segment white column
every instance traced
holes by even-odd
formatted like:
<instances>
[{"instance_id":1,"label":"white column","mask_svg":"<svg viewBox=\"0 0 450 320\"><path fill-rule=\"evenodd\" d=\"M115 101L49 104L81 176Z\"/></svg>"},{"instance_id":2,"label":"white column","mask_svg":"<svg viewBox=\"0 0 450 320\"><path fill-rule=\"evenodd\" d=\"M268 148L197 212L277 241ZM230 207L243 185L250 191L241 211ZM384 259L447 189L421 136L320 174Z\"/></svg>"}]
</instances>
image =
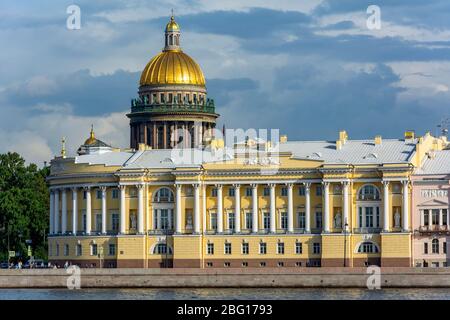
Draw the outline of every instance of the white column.
<instances>
[{"instance_id":1,"label":"white column","mask_svg":"<svg viewBox=\"0 0 450 320\"><path fill-rule=\"evenodd\" d=\"M326 232L330 232L330 217L329 198L329 182L323 182L324 194L324 216L323 231Z\"/></svg>"},{"instance_id":2,"label":"white column","mask_svg":"<svg viewBox=\"0 0 450 320\"><path fill-rule=\"evenodd\" d=\"M176 204L175 202L176 208L176 215L175 222L176 228L175 226L176 232L177 234L181 233L182 227L181 229L182 224L181 220L182 220L181 200L181 193L182 185L178 184L175 185L176 191Z\"/></svg>"},{"instance_id":3,"label":"white column","mask_svg":"<svg viewBox=\"0 0 450 320\"><path fill-rule=\"evenodd\" d=\"M200 185L198 184L193 184L194 192L194 233L198 234L200 232Z\"/></svg>"},{"instance_id":4,"label":"white column","mask_svg":"<svg viewBox=\"0 0 450 320\"><path fill-rule=\"evenodd\" d=\"M99 189L101 189L101 194L102 212L101 210L102 218L102 231L101 229L102 234L106 234L106 222L107 210L106 187L103 186Z\"/></svg>"},{"instance_id":5,"label":"white column","mask_svg":"<svg viewBox=\"0 0 450 320\"><path fill-rule=\"evenodd\" d=\"M67 195L66 190L64 187L61 192L62 209L62 213L61 230L62 234L65 234L67 230Z\"/></svg>"},{"instance_id":6,"label":"white column","mask_svg":"<svg viewBox=\"0 0 450 320\"><path fill-rule=\"evenodd\" d=\"M348 181L344 181L346 182L343 182L343 214L342 229L346 231L348 231L348 226L350 225L349 216L349 187L350 183ZM347 227L346 225L347 223Z\"/></svg>"},{"instance_id":7,"label":"white column","mask_svg":"<svg viewBox=\"0 0 450 320\"><path fill-rule=\"evenodd\" d=\"M409 183L408 181L404 181L403 184L403 217L402 221L403 225L403 230L408 232L409 228Z\"/></svg>"},{"instance_id":8,"label":"white column","mask_svg":"<svg viewBox=\"0 0 450 320\"><path fill-rule=\"evenodd\" d=\"M78 227L77 228L78 218L78 214L77 195L77 188L73 187L75 188L72 188L72 232L75 236L76 235Z\"/></svg>"},{"instance_id":9,"label":"white column","mask_svg":"<svg viewBox=\"0 0 450 320\"><path fill-rule=\"evenodd\" d=\"M202 186L202 230L204 234L206 231L206 224L207 226L206 219L206 186L204 183Z\"/></svg>"},{"instance_id":10,"label":"white column","mask_svg":"<svg viewBox=\"0 0 450 320\"><path fill-rule=\"evenodd\" d=\"M60 232L60 228L59 209L59 191L57 188L54 192L54 233L58 234Z\"/></svg>"},{"instance_id":11,"label":"white column","mask_svg":"<svg viewBox=\"0 0 450 320\"><path fill-rule=\"evenodd\" d=\"M275 184L269 184L270 190L270 232L272 233L276 233L276 206Z\"/></svg>"},{"instance_id":12,"label":"white column","mask_svg":"<svg viewBox=\"0 0 450 320\"><path fill-rule=\"evenodd\" d=\"M293 184L287 184L288 192L288 213L287 211L288 217L288 231L289 233L293 233L294 232L293 215L294 215L293 210Z\"/></svg>"},{"instance_id":13,"label":"white column","mask_svg":"<svg viewBox=\"0 0 450 320\"><path fill-rule=\"evenodd\" d=\"M432 226L433 224L432 219L433 211L434 210L430 209L428 211L428 225L430 230L432 230Z\"/></svg>"},{"instance_id":14,"label":"white column","mask_svg":"<svg viewBox=\"0 0 450 320\"><path fill-rule=\"evenodd\" d=\"M389 219L390 213L390 209L389 211L390 206L389 201L389 182L387 181L383 181L383 187L384 185L383 192L383 231L388 232L390 227Z\"/></svg>"},{"instance_id":15,"label":"white column","mask_svg":"<svg viewBox=\"0 0 450 320\"><path fill-rule=\"evenodd\" d=\"M137 185L138 191L138 232L139 234L143 234L144 232L144 186L142 185Z\"/></svg>"},{"instance_id":16,"label":"white column","mask_svg":"<svg viewBox=\"0 0 450 320\"><path fill-rule=\"evenodd\" d=\"M92 229L91 227L92 223L92 219L91 200L91 188L89 187L85 187L84 189L86 192L86 231L85 229L86 234L90 234Z\"/></svg>"},{"instance_id":17,"label":"white column","mask_svg":"<svg viewBox=\"0 0 450 320\"><path fill-rule=\"evenodd\" d=\"M222 189L222 185L216 185L217 191L217 231L218 233L222 233L223 231L223 204Z\"/></svg>"},{"instance_id":18,"label":"white column","mask_svg":"<svg viewBox=\"0 0 450 320\"><path fill-rule=\"evenodd\" d=\"M257 233L259 229L258 216L258 193L257 195L258 186L257 184L253 184L251 185L252 187L252 233Z\"/></svg>"},{"instance_id":19,"label":"white column","mask_svg":"<svg viewBox=\"0 0 450 320\"><path fill-rule=\"evenodd\" d=\"M235 233L240 233L241 231L241 223L240 225L241 219L240 220L241 215L240 196L240 186L241 185L238 184L234 185L235 193Z\"/></svg>"},{"instance_id":20,"label":"white column","mask_svg":"<svg viewBox=\"0 0 450 320\"><path fill-rule=\"evenodd\" d=\"M439 226L442 226L443 224L443 214L442 209L439 209Z\"/></svg>"},{"instance_id":21,"label":"white column","mask_svg":"<svg viewBox=\"0 0 450 320\"><path fill-rule=\"evenodd\" d=\"M126 189L125 185L119 185L120 193L120 232L121 234L125 234L126 232Z\"/></svg>"},{"instance_id":22,"label":"white column","mask_svg":"<svg viewBox=\"0 0 450 320\"><path fill-rule=\"evenodd\" d=\"M311 183L304 183L305 189L305 233L310 233L311 231L311 214L310 195L310 189Z\"/></svg>"},{"instance_id":23,"label":"white column","mask_svg":"<svg viewBox=\"0 0 450 320\"><path fill-rule=\"evenodd\" d=\"M49 234L53 234L54 232L54 220L55 216L54 211L55 213L54 198L54 192L52 189L50 192L50 219Z\"/></svg>"}]
</instances>

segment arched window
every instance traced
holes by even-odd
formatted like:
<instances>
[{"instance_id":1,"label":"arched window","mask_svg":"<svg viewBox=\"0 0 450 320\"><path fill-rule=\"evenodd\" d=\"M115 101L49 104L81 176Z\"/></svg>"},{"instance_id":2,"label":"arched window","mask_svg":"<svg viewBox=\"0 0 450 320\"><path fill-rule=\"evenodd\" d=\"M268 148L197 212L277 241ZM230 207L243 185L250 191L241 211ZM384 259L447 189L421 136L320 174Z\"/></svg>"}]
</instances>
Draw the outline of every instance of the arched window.
<instances>
[{"instance_id":1,"label":"arched window","mask_svg":"<svg viewBox=\"0 0 450 320\"><path fill-rule=\"evenodd\" d=\"M437 239L433 239L432 242L432 253L437 254L439 253L439 240Z\"/></svg>"},{"instance_id":2,"label":"arched window","mask_svg":"<svg viewBox=\"0 0 450 320\"><path fill-rule=\"evenodd\" d=\"M378 189L373 185L364 185L360 190L358 194L358 200L380 200L380 193Z\"/></svg>"},{"instance_id":3,"label":"arched window","mask_svg":"<svg viewBox=\"0 0 450 320\"><path fill-rule=\"evenodd\" d=\"M378 247L373 243L371 242L362 242L358 248L358 253L378 253L379 251Z\"/></svg>"},{"instance_id":4,"label":"arched window","mask_svg":"<svg viewBox=\"0 0 450 320\"><path fill-rule=\"evenodd\" d=\"M156 193L154 197L154 202L159 202L157 203L164 202L172 202L174 201L173 192L168 188L160 188Z\"/></svg>"},{"instance_id":5,"label":"arched window","mask_svg":"<svg viewBox=\"0 0 450 320\"><path fill-rule=\"evenodd\" d=\"M170 246L169 247L164 243L159 243L154 247L153 254L172 254L172 250Z\"/></svg>"}]
</instances>

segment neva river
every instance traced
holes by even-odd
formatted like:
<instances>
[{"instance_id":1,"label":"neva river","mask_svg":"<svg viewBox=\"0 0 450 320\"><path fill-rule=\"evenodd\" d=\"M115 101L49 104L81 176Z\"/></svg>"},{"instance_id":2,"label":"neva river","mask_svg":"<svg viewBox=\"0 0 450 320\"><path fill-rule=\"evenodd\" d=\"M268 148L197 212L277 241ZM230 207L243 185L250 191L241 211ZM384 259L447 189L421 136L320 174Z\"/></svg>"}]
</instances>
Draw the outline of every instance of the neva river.
<instances>
[{"instance_id":1,"label":"neva river","mask_svg":"<svg viewBox=\"0 0 450 320\"><path fill-rule=\"evenodd\" d=\"M0 300L20 299L31 300L68 300L72 299L79 300L90 300L94 299L105 300L124 300L128 299L139 300L185 300L208 299L225 299L234 300L245 299L249 300L280 299L311 300L339 300L343 299L362 300L423 299L441 299L450 300L450 288L420 289L386 289L378 290L356 289L276 289L272 288L238 289L216 289L83 289L77 290L55 289L0 289Z\"/></svg>"}]
</instances>

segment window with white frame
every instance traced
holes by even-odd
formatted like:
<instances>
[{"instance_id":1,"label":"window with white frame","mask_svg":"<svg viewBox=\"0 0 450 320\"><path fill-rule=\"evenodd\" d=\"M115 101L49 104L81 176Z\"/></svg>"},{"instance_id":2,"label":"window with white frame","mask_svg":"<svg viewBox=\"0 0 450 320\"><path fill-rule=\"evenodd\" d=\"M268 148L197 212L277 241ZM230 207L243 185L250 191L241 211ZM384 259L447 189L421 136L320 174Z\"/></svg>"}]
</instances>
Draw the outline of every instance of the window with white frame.
<instances>
[{"instance_id":1,"label":"window with white frame","mask_svg":"<svg viewBox=\"0 0 450 320\"><path fill-rule=\"evenodd\" d=\"M119 197L119 190L117 189L112 189L111 194L112 199L118 199Z\"/></svg>"},{"instance_id":2,"label":"window with white frame","mask_svg":"<svg viewBox=\"0 0 450 320\"><path fill-rule=\"evenodd\" d=\"M64 256L68 256L69 254L69 246L70 245L66 244L64 246Z\"/></svg>"},{"instance_id":3,"label":"window with white frame","mask_svg":"<svg viewBox=\"0 0 450 320\"><path fill-rule=\"evenodd\" d=\"M268 212L264 212L263 215L263 226L264 230L268 231L270 228L270 213Z\"/></svg>"},{"instance_id":4,"label":"window with white frame","mask_svg":"<svg viewBox=\"0 0 450 320\"><path fill-rule=\"evenodd\" d=\"M306 225L306 217L305 212L298 212L297 224L299 229L305 229Z\"/></svg>"},{"instance_id":5,"label":"window with white frame","mask_svg":"<svg viewBox=\"0 0 450 320\"><path fill-rule=\"evenodd\" d=\"M277 254L284 254L285 252L285 247L284 242L278 242L277 245Z\"/></svg>"},{"instance_id":6,"label":"window with white frame","mask_svg":"<svg viewBox=\"0 0 450 320\"><path fill-rule=\"evenodd\" d=\"M207 243L207 254L210 255L214 255L214 243Z\"/></svg>"},{"instance_id":7,"label":"window with white frame","mask_svg":"<svg viewBox=\"0 0 450 320\"><path fill-rule=\"evenodd\" d=\"M160 188L156 193L153 199L153 201L157 203L161 203L174 202L174 196L172 190L168 188Z\"/></svg>"},{"instance_id":8,"label":"window with white frame","mask_svg":"<svg viewBox=\"0 0 450 320\"><path fill-rule=\"evenodd\" d=\"M244 255L248 255L249 253L249 243L245 242L243 243L242 244L242 254Z\"/></svg>"},{"instance_id":9,"label":"window with white frame","mask_svg":"<svg viewBox=\"0 0 450 320\"><path fill-rule=\"evenodd\" d=\"M263 196L270 196L270 188L268 187L264 187L263 192Z\"/></svg>"},{"instance_id":10,"label":"window with white frame","mask_svg":"<svg viewBox=\"0 0 450 320\"><path fill-rule=\"evenodd\" d=\"M302 254L302 243L300 242L296 242L295 245L295 253L298 254Z\"/></svg>"},{"instance_id":11,"label":"window with white frame","mask_svg":"<svg viewBox=\"0 0 450 320\"><path fill-rule=\"evenodd\" d=\"M264 242L260 242L259 245L259 254L265 255L266 253L267 255L267 244Z\"/></svg>"},{"instance_id":12,"label":"window with white frame","mask_svg":"<svg viewBox=\"0 0 450 320\"><path fill-rule=\"evenodd\" d=\"M213 230L217 230L217 213L210 213L210 229Z\"/></svg>"},{"instance_id":13,"label":"window with white frame","mask_svg":"<svg viewBox=\"0 0 450 320\"><path fill-rule=\"evenodd\" d=\"M247 197L251 197L253 192L252 187L247 187L246 190L246 195Z\"/></svg>"},{"instance_id":14,"label":"window with white frame","mask_svg":"<svg viewBox=\"0 0 450 320\"><path fill-rule=\"evenodd\" d=\"M120 215L117 213L112 213L111 216L111 223L112 231L116 232L119 231Z\"/></svg>"},{"instance_id":15,"label":"window with white frame","mask_svg":"<svg viewBox=\"0 0 450 320\"><path fill-rule=\"evenodd\" d=\"M102 190L98 189L97 191L96 189L96 199L102 199Z\"/></svg>"},{"instance_id":16,"label":"window with white frame","mask_svg":"<svg viewBox=\"0 0 450 320\"><path fill-rule=\"evenodd\" d=\"M90 255L92 256L96 256L98 253L98 249L97 244L91 244L90 247L91 250Z\"/></svg>"},{"instance_id":17,"label":"window with white frame","mask_svg":"<svg viewBox=\"0 0 450 320\"><path fill-rule=\"evenodd\" d=\"M217 197L218 191L217 193L217 188L212 188L211 191L211 197Z\"/></svg>"},{"instance_id":18,"label":"window with white frame","mask_svg":"<svg viewBox=\"0 0 450 320\"><path fill-rule=\"evenodd\" d=\"M77 244L76 247L76 254L77 256L81 256L82 254L82 246L81 244Z\"/></svg>"},{"instance_id":19,"label":"window with white frame","mask_svg":"<svg viewBox=\"0 0 450 320\"><path fill-rule=\"evenodd\" d=\"M288 196L288 188L286 187L282 187L281 190L281 196L286 197Z\"/></svg>"},{"instance_id":20,"label":"window with white frame","mask_svg":"<svg viewBox=\"0 0 450 320\"><path fill-rule=\"evenodd\" d=\"M288 226L288 217L287 212L281 212L280 217L280 223L281 229L286 230L287 230Z\"/></svg>"},{"instance_id":21,"label":"window with white frame","mask_svg":"<svg viewBox=\"0 0 450 320\"><path fill-rule=\"evenodd\" d=\"M235 189L232 187L231 186L228 190L228 196L230 197L234 197L235 195Z\"/></svg>"},{"instance_id":22,"label":"window with white frame","mask_svg":"<svg viewBox=\"0 0 450 320\"><path fill-rule=\"evenodd\" d=\"M299 196L305 196L305 186L299 186L298 193Z\"/></svg>"},{"instance_id":23,"label":"window with white frame","mask_svg":"<svg viewBox=\"0 0 450 320\"><path fill-rule=\"evenodd\" d=\"M315 191L316 189L316 196L322 196L322 193L323 189L321 185L317 185Z\"/></svg>"},{"instance_id":24,"label":"window with white frame","mask_svg":"<svg viewBox=\"0 0 450 320\"><path fill-rule=\"evenodd\" d=\"M246 212L245 216L246 218L246 226L245 224L246 229L251 230L253 226L253 217L252 212Z\"/></svg>"},{"instance_id":25,"label":"window with white frame","mask_svg":"<svg viewBox=\"0 0 450 320\"><path fill-rule=\"evenodd\" d=\"M316 254L320 254L321 252L321 244L319 243L313 243L313 253Z\"/></svg>"},{"instance_id":26,"label":"window with white frame","mask_svg":"<svg viewBox=\"0 0 450 320\"><path fill-rule=\"evenodd\" d=\"M359 191L358 196L358 200L380 200L380 193L378 189L378 188L373 185L364 185Z\"/></svg>"},{"instance_id":27,"label":"window with white frame","mask_svg":"<svg viewBox=\"0 0 450 320\"><path fill-rule=\"evenodd\" d=\"M154 247L153 254L172 254L172 251L170 247L165 243L159 243Z\"/></svg>"},{"instance_id":28,"label":"window with white frame","mask_svg":"<svg viewBox=\"0 0 450 320\"><path fill-rule=\"evenodd\" d=\"M233 213L229 212L228 215L228 230L233 231L235 230L235 213Z\"/></svg>"},{"instance_id":29,"label":"window with white frame","mask_svg":"<svg viewBox=\"0 0 450 320\"><path fill-rule=\"evenodd\" d=\"M433 239L432 242L432 253L435 254L439 254L439 240L437 239Z\"/></svg>"},{"instance_id":30,"label":"window with white frame","mask_svg":"<svg viewBox=\"0 0 450 320\"><path fill-rule=\"evenodd\" d=\"M228 242L224 244L224 254L229 255L233 254L232 253L232 247L231 243L228 243Z\"/></svg>"},{"instance_id":31,"label":"window with white frame","mask_svg":"<svg viewBox=\"0 0 450 320\"><path fill-rule=\"evenodd\" d=\"M109 244L108 247L109 251L108 249L108 254L109 256L113 256L116 255L116 245L114 244Z\"/></svg>"},{"instance_id":32,"label":"window with white frame","mask_svg":"<svg viewBox=\"0 0 450 320\"><path fill-rule=\"evenodd\" d=\"M316 227L317 229L321 229L322 227L322 212L320 211L316 211L315 216Z\"/></svg>"}]
</instances>

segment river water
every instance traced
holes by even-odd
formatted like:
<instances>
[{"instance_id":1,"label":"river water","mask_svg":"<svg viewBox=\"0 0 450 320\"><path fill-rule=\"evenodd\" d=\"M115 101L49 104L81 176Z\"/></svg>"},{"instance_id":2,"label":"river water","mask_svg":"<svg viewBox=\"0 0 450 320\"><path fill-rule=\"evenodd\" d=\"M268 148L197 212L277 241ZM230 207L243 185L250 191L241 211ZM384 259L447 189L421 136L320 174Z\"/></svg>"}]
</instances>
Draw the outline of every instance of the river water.
<instances>
[{"instance_id":1,"label":"river water","mask_svg":"<svg viewBox=\"0 0 450 320\"><path fill-rule=\"evenodd\" d=\"M96 299L101 300L125 300L129 299L138 300L174 300L219 299L242 300L288 299L303 300L340 300L345 299L358 300L362 300L425 299L430 300L441 299L450 300L450 288L416 289L383 289L379 290L357 289L326 289L322 288L312 289L291 289L257 288L225 289L220 288L208 289L203 289L81 289L77 290L59 289L0 289L0 300L92 300Z\"/></svg>"}]
</instances>

